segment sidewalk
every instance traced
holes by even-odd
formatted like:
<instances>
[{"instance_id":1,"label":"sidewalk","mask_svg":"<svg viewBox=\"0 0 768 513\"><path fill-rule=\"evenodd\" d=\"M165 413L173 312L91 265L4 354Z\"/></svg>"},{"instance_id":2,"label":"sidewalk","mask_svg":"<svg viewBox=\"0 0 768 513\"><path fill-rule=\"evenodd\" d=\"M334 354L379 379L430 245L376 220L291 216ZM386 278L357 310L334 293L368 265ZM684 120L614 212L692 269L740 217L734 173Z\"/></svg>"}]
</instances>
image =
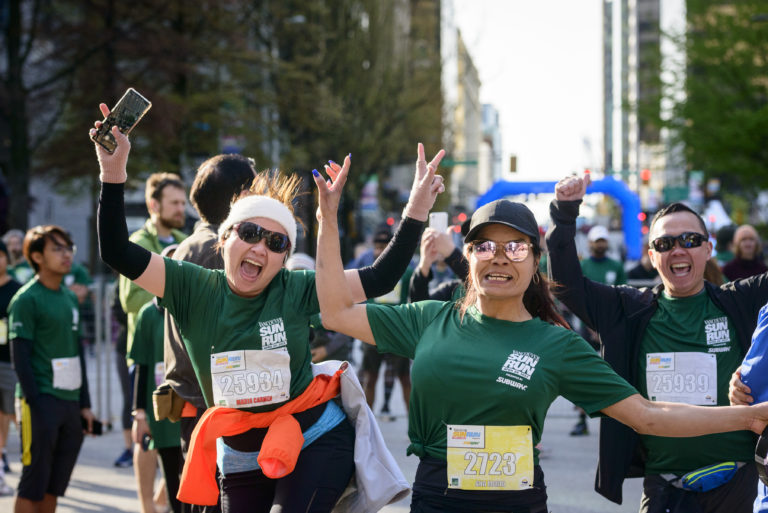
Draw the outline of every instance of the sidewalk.
<instances>
[{"instance_id":1,"label":"sidewalk","mask_svg":"<svg viewBox=\"0 0 768 513\"><path fill-rule=\"evenodd\" d=\"M637 512L641 490L641 481L637 479L628 480L624 487L624 504L620 506L606 500L593 491L594 478L597 458L597 442L598 420L589 420L591 434L581 437L569 437L568 433L576 419L572 414L566 415L559 412L569 412L569 404L560 398L553 407L547 422L543 440L544 455L541 461L548 489L550 511L561 513ZM110 513L139 511L132 468L115 468L113 462L122 447L122 433L113 431L100 437L88 437L85 441L66 496L61 499L57 511L63 513L101 512ZM379 421L388 445L408 480L413 481L418 461L414 456L406 457L407 439L407 422L401 400L392 402L397 418L393 421ZM20 462L18 433L12 429L9 441L9 459L14 472L6 477L7 484L15 488L18 482L21 466ZM405 513L409 511L410 497L383 509L383 513ZM13 507L13 497L0 497L0 511L11 512Z\"/></svg>"}]
</instances>

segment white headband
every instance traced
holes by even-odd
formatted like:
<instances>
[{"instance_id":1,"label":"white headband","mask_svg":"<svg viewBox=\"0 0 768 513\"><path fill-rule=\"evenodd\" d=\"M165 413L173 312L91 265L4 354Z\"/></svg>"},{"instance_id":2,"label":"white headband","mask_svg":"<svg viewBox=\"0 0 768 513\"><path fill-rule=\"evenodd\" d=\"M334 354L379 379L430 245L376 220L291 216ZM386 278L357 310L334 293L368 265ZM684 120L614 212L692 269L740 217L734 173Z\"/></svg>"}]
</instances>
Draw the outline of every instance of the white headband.
<instances>
[{"instance_id":1,"label":"white headband","mask_svg":"<svg viewBox=\"0 0 768 513\"><path fill-rule=\"evenodd\" d=\"M297 231L297 226L294 216L286 206L278 200L266 196L252 195L237 200L232 206L228 217L223 221L219 227L218 234L220 240L224 233L238 223L254 217L261 217L270 219L280 224L285 230L290 241L291 245L289 252L292 254L295 248Z\"/></svg>"}]
</instances>

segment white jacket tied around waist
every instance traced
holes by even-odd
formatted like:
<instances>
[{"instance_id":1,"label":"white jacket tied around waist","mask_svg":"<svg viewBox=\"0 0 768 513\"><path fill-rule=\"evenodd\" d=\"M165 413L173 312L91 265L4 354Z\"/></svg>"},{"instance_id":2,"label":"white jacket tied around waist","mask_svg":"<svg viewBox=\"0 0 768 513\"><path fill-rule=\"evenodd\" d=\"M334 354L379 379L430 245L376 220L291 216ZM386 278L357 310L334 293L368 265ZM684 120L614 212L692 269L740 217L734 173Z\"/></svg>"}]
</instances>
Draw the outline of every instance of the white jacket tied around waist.
<instances>
[{"instance_id":1,"label":"white jacket tied around waist","mask_svg":"<svg viewBox=\"0 0 768 513\"><path fill-rule=\"evenodd\" d=\"M410 492L410 486L386 445L374 415L366 401L364 392L355 372L349 370L341 374L341 400L343 409L355 428L355 444L354 451L355 475L334 508L333 513L369 513L378 511L388 504L404 499ZM333 375L344 362L336 360L331 360L312 365L313 375Z\"/></svg>"}]
</instances>

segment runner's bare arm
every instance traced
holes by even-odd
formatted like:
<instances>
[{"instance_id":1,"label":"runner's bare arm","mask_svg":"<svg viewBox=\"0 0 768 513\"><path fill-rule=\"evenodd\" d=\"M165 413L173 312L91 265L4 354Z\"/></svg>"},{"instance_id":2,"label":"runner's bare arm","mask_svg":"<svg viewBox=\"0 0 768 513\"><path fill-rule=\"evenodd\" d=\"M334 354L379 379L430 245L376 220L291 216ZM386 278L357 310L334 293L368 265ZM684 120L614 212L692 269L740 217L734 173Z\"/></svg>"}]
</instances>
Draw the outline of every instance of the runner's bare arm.
<instances>
[{"instance_id":1,"label":"runner's bare arm","mask_svg":"<svg viewBox=\"0 0 768 513\"><path fill-rule=\"evenodd\" d=\"M328 329L344 333L370 344L375 344L364 304L357 304L352 288L344 276L344 271L340 253L340 239L337 220L337 212L343 186L346 180L351 159L347 156L342 167L336 172L331 173L334 178L333 183L326 183L322 176L315 171L314 177L319 193L319 203L318 214L319 226L316 277L316 284L323 325Z\"/></svg>"},{"instance_id":2,"label":"runner's bare arm","mask_svg":"<svg viewBox=\"0 0 768 513\"><path fill-rule=\"evenodd\" d=\"M752 406L724 406L718 407L696 406L681 403L663 402L653 402L646 399L639 394L635 394L604 409L603 413L627 425L639 433L670 437L689 437L740 430L749 430L761 434L768 420L768 402Z\"/></svg>"}]
</instances>

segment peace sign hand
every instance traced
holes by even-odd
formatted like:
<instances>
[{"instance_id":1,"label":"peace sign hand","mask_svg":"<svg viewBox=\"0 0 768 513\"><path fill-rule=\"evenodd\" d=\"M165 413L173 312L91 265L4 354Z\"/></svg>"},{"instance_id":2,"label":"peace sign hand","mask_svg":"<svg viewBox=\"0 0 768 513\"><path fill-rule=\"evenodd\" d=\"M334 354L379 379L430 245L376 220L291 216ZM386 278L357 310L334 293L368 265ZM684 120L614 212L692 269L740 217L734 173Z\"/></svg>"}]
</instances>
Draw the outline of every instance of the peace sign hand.
<instances>
[{"instance_id":1,"label":"peace sign hand","mask_svg":"<svg viewBox=\"0 0 768 513\"><path fill-rule=\"evenodd\" d=\"M330 178L327 182L317 170L313 170L313 178L318 188L319 202L317 213L317 218L320 223L324 220L335 222L344 185L346 181L351 163L351 158L349 154L344 159L342 167L332 161L323 167Z\"/></svg>"},{"instance_id":2,"label":"peace sign hand","mask_svg":"<svg viewBox=\"0 0 768 513\"><path fill-rule=\"evenodd\" d=\"M442 176L436 174L437 169L441 161L445 155L445 151L441 149L429 163L426 162L424 147L422 143L418 143L417 153L418 157L416 164L416 171L411 191L408 202L403 212L403 217L408 217L420 221L426 221L430 210L434 204L437 195L445 190Z\"/></svg>"}]
</instances>

